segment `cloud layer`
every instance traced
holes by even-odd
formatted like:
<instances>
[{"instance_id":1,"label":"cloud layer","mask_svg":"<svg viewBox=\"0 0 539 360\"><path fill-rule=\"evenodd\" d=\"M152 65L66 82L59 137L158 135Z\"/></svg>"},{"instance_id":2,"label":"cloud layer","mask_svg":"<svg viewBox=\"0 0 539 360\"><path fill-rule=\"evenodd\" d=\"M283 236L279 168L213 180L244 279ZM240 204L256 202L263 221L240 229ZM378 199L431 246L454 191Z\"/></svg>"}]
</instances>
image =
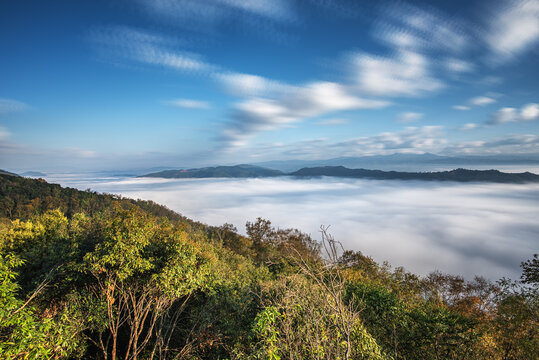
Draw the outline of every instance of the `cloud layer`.
<instances>
[{"instance_id":1,"label":"cloud layer","mask_svg":"<svg viewBox=\"0 0 539 360\"><path fill-rule=\"evenodd\" d=\"M269 219L278 227L296 227L318 239L320 225L331 225L330 232L349 249L360 250L380 261L388 260L394 266L404 266L409 270L423 274L436 270L467 276L482 275L494 280L503 276L517 278L520 272L519 263L537 252L537 237L539 233L539 225L536 220L539 209L539 185L505 185L352 180L328 178L305 181L289 179L226 179L176 180L154 179L85 179L70 177L66 178L51 178L65 185L117 193L129 197L153 200L194 219L214 225L233 223L241 230L246 221L252 221L259 216Z\"/></svg>"}]
</instances>

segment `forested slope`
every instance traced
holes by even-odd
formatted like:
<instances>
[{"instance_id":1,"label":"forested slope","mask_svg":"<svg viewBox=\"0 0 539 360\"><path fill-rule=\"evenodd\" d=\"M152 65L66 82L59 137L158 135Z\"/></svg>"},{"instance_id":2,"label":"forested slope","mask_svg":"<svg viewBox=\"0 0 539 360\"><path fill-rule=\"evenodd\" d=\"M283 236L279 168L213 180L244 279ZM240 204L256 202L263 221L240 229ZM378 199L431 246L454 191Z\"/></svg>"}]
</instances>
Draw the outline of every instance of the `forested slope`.
<instances>
[{"instance_id":1,"label":"forested slope","mask_svg":"<svg viewBox=\"0 0 539 360\"><path fill-rule=\"evenodd\" d=\"M437 273L419 277L402 269L381 265L359 252L341 251L339 244L322 229L320 243L295 229L276 229L268 220L258 219L245 225L247 236L242 236L230 225L212 227L197 223L154 203L120 198L116 196L68 189L42 181L0 175L0 359L400 359L533 359L538 357L538 257L523 264L523 276L520 282L503 281L492 283L482 278L466 281L460 277Z\"/></svg>"}]
</instances>

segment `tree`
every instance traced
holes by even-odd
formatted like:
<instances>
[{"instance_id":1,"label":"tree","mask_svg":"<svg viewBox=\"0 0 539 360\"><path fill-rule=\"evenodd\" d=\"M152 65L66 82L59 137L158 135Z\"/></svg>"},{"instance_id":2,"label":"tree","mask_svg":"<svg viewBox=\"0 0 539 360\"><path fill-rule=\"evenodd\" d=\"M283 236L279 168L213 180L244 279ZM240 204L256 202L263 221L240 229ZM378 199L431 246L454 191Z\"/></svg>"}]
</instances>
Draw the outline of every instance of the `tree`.
<instances>
[{"instance_id":1,"label":"tree","mask_svg":"<svg viewBox=\"0 0 539 360\"><path fill-rule=\"evenodd\" d=\"M20 359L59 358L72 354L80 345L77 336L79 332L67 318L60 317L59 321L38 313L36 308L31 303L34 298L44 287L45 283L40 286L24 301L16 296L21 287L16 283L17 273L13 270L22 265L23 261L17 257L12 255L0 256L0 353L4 359Z\"/></svg>"},{"instance_id":2,"label":"tree","mask_svg":"<svg viewBox=\"0 0 539 360\"><path fill-rule=\"evenodd\" d=\"M194 291L204 287L210 274L211 251L192 244L186 232L177 231L167 223L158 223L154 218L134 208L130 210L116 209L114 214L105 220L103 231L104 240L96 245L95 250L85 255L82 271L89 273L96 279L90 287L96 301L104 304L106 311L106 328L108 335L105 339L100 335L97 344L107 359L109 353L112 360L116 359L121 348L123 349L122 359L137 359L155 335L153 353L160 350L159 345L167 352L166 340L162 338L164 322L159 321L174 303L186 298ZM120 330L125 328L128 333L127 341L119 345Z\"/></svg>"}]
</instances>

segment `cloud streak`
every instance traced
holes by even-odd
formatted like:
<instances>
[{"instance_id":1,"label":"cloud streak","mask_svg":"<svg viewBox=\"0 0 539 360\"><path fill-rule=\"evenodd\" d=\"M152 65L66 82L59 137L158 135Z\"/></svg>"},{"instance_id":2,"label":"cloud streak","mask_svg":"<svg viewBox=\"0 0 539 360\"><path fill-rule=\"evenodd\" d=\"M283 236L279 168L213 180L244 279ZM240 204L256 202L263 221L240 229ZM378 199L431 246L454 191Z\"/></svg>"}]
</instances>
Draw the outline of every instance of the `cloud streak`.
<instances>
[{"instance_id":1,"label":"cloud streak","mask_svg":"<svg viewBox=\"0 0 539 360\"><path fill-rule=\"evenodd\" d=\"M24 111L30 108L28 105L22 102L16 100L10 99L0 98L0 115L3 114Z\"/></svg>"},{"instance_id":2,"label":"cloud streak","mask_svg":"<svg viewBox=\"0 0 539 360\"><path fill-rule=\"evenodd\" d=\"M463 111L469 110L473 107L481 106L479 107L481 107L492 104L497 102L497 98L501 96L501 94L498 94L490 93L482 96L478 96L468 99L466 103L468 105L457 105L453 106L453 109Z\"/></svg>"},{"instance_id":3,"label":"cloud streak","mask_svg":"<svg viewBox=\"0 0 539 360\"><path fill-rule=\"evenodd\" d=\"M207 109L211 108L211 106L208 102L204 101L189 99L174 99L176 100L165 101L164 103L167 105L176 107L180 108L193 109Z\"/></svg>"},{"instance_id":4,"label":"cloud streak","mask_svg":"<svg viewBox=\"0 0 539 360\"><path fill-rule=\"evenodd\" d=\"M361 109L374 109L388 106L390 102L361 98L353 95L348 88L340 84L332 82L314 82L302 86L292 87L290 91L286 91L276 99L260 98L256 97L245 100L237 105L233 122L229 123L223 134L222 141L233 146L241 146L245 144L246 140L256 133L262 131L274 130L306 119L344 110Z\"/></svg>"},{"instance_id":5,"label":"cloud streak","mask_svg":"<svg viewBox=\"0 0 539 360\"><path fill-rule=\"evenodd\" d=\"M204 22L213 22L222 21L227 18L243 13L252 16L256 16L275 21L284 21L289 20L293 16L290 8L287 2L282 0L253 0L249 1L235 0L210 0L202 1L180 0L137 0L141 5L155 15L164 18L170 18L176 20L182 20Z\"/></svg>"},{"instance_id":6,"label":"cloud streak","mask_svg":"<svg viewBox=\"0 0 539 360\"><path fill-rule=\"evenodd\" d=\"M409 51L401 51L394 57L385 57L375 56L363 53L354 55L351 59L355 79L359 90L369 95L394 97L399 96L412 97L421 96L441 89L445 86L441 81L433 77L429 69L429 64L427 58L418 53Z\"/></svg>"},{"instance_id":7,"label":"cloud streak","mask_svg":"<svg viewBox=\"0 0 539 360\"><path fill-rule=\"evenodd\" d=\"M413 112L404 112L399 115L398 121L404 123L411 123L416 122L422 119L424 115L423 113Z\"/></svg>"},{"instance_id":8,"label":"cloud streak","mask_svg":"<svg viewBox=\"0 0 539 360\"><path fill-rule=\"evenodd\" d=\"M490 18L488 26L488 30L485 34L485 40L495 57L495 62L506 62L514 59L534 46L539 40L539 1L535 0L515 0L513 1L505 1Z\"/></svg>"},{"instance_id":9,"label":"cloud streak","mask_svg":"<svg viewBox=\"0 0 539 360\"><path fill-rule=\"evenodd\" d=\"M106 58L111 58L117 61L124 61L128 60L155 66L159 66L189 73L201 73L208 74L216 70L216 66L204 61L200 55L183 50L184 42L180 39L164 36L159 34L124 26L112 26L110 27L102 27L93 29L89 35L89 39L97 48L100 53Z\"/></svg>"}]
</instances>

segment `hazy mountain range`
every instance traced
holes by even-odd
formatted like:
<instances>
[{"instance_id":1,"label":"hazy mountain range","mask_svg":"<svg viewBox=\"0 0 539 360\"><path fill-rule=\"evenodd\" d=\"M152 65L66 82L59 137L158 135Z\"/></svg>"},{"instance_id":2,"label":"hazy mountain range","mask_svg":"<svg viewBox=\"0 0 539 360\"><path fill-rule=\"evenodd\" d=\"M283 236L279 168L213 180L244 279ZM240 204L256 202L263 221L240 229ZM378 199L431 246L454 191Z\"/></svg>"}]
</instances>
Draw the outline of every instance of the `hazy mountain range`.
<instances>
[{"instance_id":1,"label":"hazy mountain range","mask_svg":"<svg viewBox=\"0 0 539 360\"><path fill-rule=\"evenodd\" d=\"M360 168L392 170L401 170L416 171L420 168L427 167L461 167L497 165L539 165L539 154L490 155L478 156L442 156L429 153L419 154L402 154L396 153L389 155L379 155L356 157L341 157L322 160L296 160L272 161L253 163L253 165L289 172L295 171L305 167L336 166L343 166L351 168Z\"/></svg>"},{"instance_id":2,"label":"hazy mountain range","mask_svg":"<svg viewBox=\"0 0 539 360\"><path fill-rule=\"evenodd\" d=\"M241 178L264 177L282 176L286 174L278 170L274 170L251 165L241 164L242 165L230 166L226 166L208 167L193 169L167 170L161 171L140 176L138 177L179 178L205 178L226 177Z\"/></svg>"},{"instance_id":3,"label":"hazy mountain range","mask_svg":"<svg viewBox=\"0 0 539 360\"><path fill-rule=\"evenodd\" d=\"M169 170L147 174L140 177L177 178L255 178L285 176L290 176L303 178L324 176L389 180L413 180L469 182L473 181L507 183L539 182L539 175L528 172L520 173L506 173L495 170L476 170L458 169L449 171L433 172L406 172L360 169L352 169L341 166L331 166L304 168L297 171L287 173L279 171L251 165L241 164L243 165L210 167L196 169L174 170Z\"/></svg>"}]
</instances>

